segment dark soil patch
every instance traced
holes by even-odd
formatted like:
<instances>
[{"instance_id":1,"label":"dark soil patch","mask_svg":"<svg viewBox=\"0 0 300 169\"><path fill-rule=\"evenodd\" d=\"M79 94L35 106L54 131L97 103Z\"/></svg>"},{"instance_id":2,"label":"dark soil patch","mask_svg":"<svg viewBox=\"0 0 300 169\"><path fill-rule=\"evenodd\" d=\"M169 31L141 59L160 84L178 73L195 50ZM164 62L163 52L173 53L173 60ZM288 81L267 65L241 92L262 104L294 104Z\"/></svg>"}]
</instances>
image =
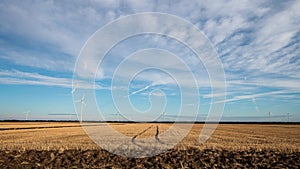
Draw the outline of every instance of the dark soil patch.
<instances>
[{"instance_id":1,"label":"dark soil patch","mask_svg":"<svg viewBox=\"0 0 300 169\"><path fill-rule=\"evenodd\" d=\"M186 150L172 150L156 156L147 158L128 158L115 155L103 150L65 150L64 152L51 150L47 151L28 150L26 151L0 151L0 168L300 168L300 152L279 152L271 150L261 150L233 151L213 149L200 150L195 148L189 148Z\"/></svg>"}]
</instances>

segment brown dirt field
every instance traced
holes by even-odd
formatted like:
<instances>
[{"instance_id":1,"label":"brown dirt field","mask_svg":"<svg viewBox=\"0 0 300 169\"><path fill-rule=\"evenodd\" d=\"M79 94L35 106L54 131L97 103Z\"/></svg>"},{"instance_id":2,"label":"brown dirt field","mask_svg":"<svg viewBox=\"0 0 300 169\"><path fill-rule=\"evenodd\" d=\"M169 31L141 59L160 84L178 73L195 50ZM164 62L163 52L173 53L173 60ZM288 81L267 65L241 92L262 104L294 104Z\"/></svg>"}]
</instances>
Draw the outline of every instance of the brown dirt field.
<instances>
[{"instance_id":1,"label":"brown dirt field","mask_svg":"<svg viewBox=\"0 0 300 169\"><path fill-rule=\"evenodd\" d=\"M300 152L284 152L284 153L271 150L264 150L258 151L254 150L238 151L232 151L217 149L208 149L200 150L196 148L189 148L185 150L173 149L154 157L142 158L129 158L115 155L103 150L76 150L54 151L55 150L45 151L30 150L24 151L0 151L0 168L169 168L167 169L174 168L299 168L300 165L299 160Z\"/></svg>"},{"instance_id":2,"label":"brown dirt field","mask_svg":"<svg viewBox=\"0 0 300 169\"><path fill-rule=\"evenodd\" d=\"M300 142L300 125L240 124L220 124L217 129L207 142L203 144L198 143L199 138L199 134L203 126L202 124L196 124L185 138L175 147L167 152L153 157L134 159L118 156L101 149L88 137L78 123L36 123L20 122L18 123L0 123L0 168L33 168L58 168L65 167L69 168L73 167L84 168L133 168L131 167L151 168L151 166L155 168L223 168L241 167L254 168L299 168ZM112 123L111 127L124 134L131 137L145 138L153 136L157 133L157 128L161 134L168 129L171 124L144 124L122 124Z\"/></svg>"},{"instance_id":3,"label":"brown dirt field","mask_svg":"<svg viewBox=\"0 0 300 169\"><path fill-rule=\"evenodd\" d=\"M211 148L219 148L232 150L247 149L251 148L260 149L264 149L264 148L284 151L288 149L291 150L299 151L300 143L300 125L270 125L248 124L220 124L216 130L207 142L203 144L198 144L199 134L203 126L202 124L195 124L190 132L187 136L178 146L182 148L186 147ZM78 123L58 123L54 122L50 123L39 123L33 124L25 122L14 124L0 124L0 149L5 150L18 150L22 149L45 150L57 150L61 148L68 149L80 149L84 150L89 149L98 149L98 147L85 133ZM121 133L131 137L138 135L138 138L147 138L156 134L156 126L159 125L159 132L162 133L168 129L171 124L155 124L151 123L127 124L122 124L115 123L110 125L110 126ZM24 128L33 127L32 129L1 130L1 128L9 128ZM53 127L61 126L57 128L41 128L35 129L34 127ZM145 132L141 134L140 133L151 126L153 126Z\"/></svg>"}]
</instances>

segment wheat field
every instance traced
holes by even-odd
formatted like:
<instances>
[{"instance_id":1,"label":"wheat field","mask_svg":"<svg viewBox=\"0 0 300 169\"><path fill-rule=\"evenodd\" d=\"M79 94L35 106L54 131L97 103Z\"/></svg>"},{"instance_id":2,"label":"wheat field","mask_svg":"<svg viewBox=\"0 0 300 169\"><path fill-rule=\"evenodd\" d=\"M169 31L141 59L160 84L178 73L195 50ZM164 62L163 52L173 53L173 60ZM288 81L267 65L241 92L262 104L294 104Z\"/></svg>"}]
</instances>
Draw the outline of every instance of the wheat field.
<instances>
[{"instance_id":1,"label":"wheat field","mask_svg":"<svg viewBox=\"0 0 300 169\"><path fill-rule=\"evenodd\" d=\"M271 149L284 151L288 150L299 151L300 143L300 125L286 125L278 124L274 125L268 124L219 124L217 128L210 138L205 143L201 144L199 142L199 134L204 124L194 124L194 126L183 140L177 146L183 149L186 147L209 148L220 148L232 150L241 150L253 148L256 149ZM61 148L66 149L97 149L99 148L86 134L79 123L71 122L22 122L14 123L8 122L0 123L0 149L4 150L7 149L24 149L47 150L55 149L56 150ZM115 130L129 137L146 138L155 136L157 130L161 133L169 129L172 124L139 123L138 123L112 123L108 125Z\"/></svg>"},{"instance_id":2,"label":"wheat field","mask_svg":"<svg viewBox=\"0 0 300 169\"><path fill-rule=\"evenodd\" d=\"M107 151L98 146L86 133L84 129L93 125L82 126L78 123L72 122L2 122L0 125L0 168L168 168L272 168L299 168L300 146L300 125L276 124L220 124L215 131L207 141L203 143L199 143L199 133L203 128L203 124L195 124L187 134L185 138L174 147L159 154L147 157L132 158L115 154ZM108 125L114 130L128 137L132 143L139 139L155 138L158 142L162 135L170 130L173 124L161 123L109 123ZM100 129L103 124L99 124Z\"/></svg>"}]
</instances>

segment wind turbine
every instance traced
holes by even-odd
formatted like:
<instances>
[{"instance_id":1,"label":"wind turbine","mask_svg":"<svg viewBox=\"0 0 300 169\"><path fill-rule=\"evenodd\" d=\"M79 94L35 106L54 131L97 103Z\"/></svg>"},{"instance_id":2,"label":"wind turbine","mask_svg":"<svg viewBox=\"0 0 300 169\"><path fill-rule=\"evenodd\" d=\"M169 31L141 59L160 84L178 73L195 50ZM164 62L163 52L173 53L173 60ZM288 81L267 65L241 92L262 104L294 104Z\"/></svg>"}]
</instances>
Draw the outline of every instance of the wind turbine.
<instances>
[{"instance_id":1,"label":"wind turbine","mask_svg":"<svg viewBox=\"0 0 300 169\"><path fill-rule=\"evenodd\" d=\"M117 116L118 123L119 121L120 123L120 112L118 110L116 114L113 114Z\"/></svg>"},{"instance_id":2,"label":"wind turbine","mask_svg":"<svg viewBox=\"0 0 300 169\"><path fill-rule=\"evenodd\" d=\"M117 116L118 117L118 121L119 123L121 119L123 122L125 121L129 122L133 120L129 120L128 118L118 111L115 113L110 115Z\"/></svg>"},{"instance_id":3,"label":"wind turbine","mask_svg":"<svg viewBox=\"0 0 300 169\"><path fill-rule=\"evenodd\" d=\"M269 111L268 115L269 113L269 120L271 123L271 112Z\"/></svg>"},{"instance_id":4,"label":"wind turbine","mask_svg":"<svg viewBox=\"0 0 300 169\"><path fill-rule=\"evenodd\" d=\"M165 121L165 111L162 113L163 117L163 121Z\"/></svg>"},{"instance_id":5,"label":"wind turbine","mask_svg":"<svg viewBox=\"0 0 300 169\"><path fill-rule=\"evenodd\" d=\"M30 111L29 110L23 113L24 115L25 113L25 120L27 121L28 120L28 116Z\"/></svg>"},{"instance_id":6,"label":"wind turbine","mask_svg":"<svg viewBox=\"0 0 300 169\"><path fill-rule=\"evenodd\" d=\"M121 115L119 111L115 112L117 113L112 114L113 116L117 116L117 121L119 122L120 121L120 117Z\"/></svg>"},{"instance_id":7,"label":"wind turbine","mask_svg":"<svg viewBox=\"0 0 300 169\"><path fill-rule=\"evenodd\" d=\"M118 122L120 122L120 112L118 110L117 114L118 118Z\"/></svg>"},{"instance_id":8,"label":"wind turbine","mask_svg":"<svg viewBox=\"0 0 300 169\"><path fill-rule=\"evenodd\" d=\"M290 113L287 113L287 122L289 122L290 117Z\"/></svg>"},{"instance_id":9,"label":"wind turbine","mask_svg":"<svg viewBox=\"0 0 300 169\"><path fill-rule=\"evenodd\" d=\"M80 116L80 122L82 122L82 116L83 112L82 114L83 109L83 105L86 106L84 94L81 99L82 100L76 101L81 103Z\"/></svg>"}]
</instances>

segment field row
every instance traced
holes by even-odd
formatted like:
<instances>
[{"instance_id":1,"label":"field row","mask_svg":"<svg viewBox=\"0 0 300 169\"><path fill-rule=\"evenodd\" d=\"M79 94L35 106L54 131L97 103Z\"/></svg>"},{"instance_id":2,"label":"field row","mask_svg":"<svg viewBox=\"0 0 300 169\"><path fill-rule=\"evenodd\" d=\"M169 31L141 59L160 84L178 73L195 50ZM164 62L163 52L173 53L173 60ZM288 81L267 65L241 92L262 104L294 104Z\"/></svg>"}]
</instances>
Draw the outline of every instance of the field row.
<instances>
[{"instance_id":1,"label":"field row","mask_svg":"<svg viewBox=\"0 0 300 169\"><path fill-rule=\"evenodd\" d=\"M183 149L190 147L196 147L201 149L210 148L219 148L231 150L258 149L269 149L285 151L299 151L300 143L300 125L277 125L225 124L220 124L211 137L203 144L199 144L199 134L204 124L195 124L184 139L177 145L178 148ZM79 149L83 150L90 149L98 149L99 147L94 143L80 126L78 123L65 123L63 124L51 123L29 124L31 123L5 124L0 124L0 128L16 128L16 126L25 128L30 127L43 126L49 127L47 128L12 130L4 130L0 131L0 150L15 149L15 150L26 149L44 150L75 149ZM172 128L171 124L153 124L149 123L137 124L114 124L109 125L111 128L129 138L132 143L136 143L137 140L142 139L152 138L159 141L163 138L164 134ZM51 128L51 126L62 126L57 128Z\"/></svg>"}]
</instances>

